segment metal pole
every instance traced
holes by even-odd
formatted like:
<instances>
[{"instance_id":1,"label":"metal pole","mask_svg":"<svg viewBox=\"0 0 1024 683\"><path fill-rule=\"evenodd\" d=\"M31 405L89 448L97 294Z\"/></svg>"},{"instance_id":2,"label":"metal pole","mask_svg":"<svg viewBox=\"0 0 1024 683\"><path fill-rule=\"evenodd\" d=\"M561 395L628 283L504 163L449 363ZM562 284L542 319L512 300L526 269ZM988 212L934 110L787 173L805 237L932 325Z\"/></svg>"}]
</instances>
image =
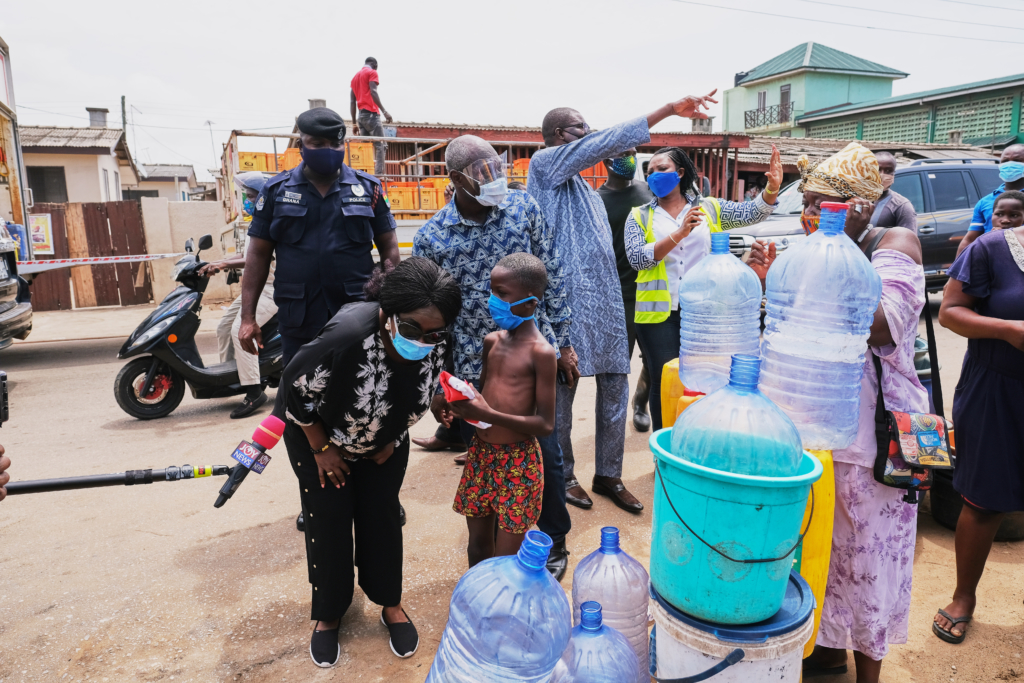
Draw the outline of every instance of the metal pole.
<instances>
[{"instance_id":1,"label":"metal pole","mask_svg":"<svg viewBox=\"0 0 1024 683\"><path fill-rule=\"evenodd\" d=\"M272 139L273 143L274 164L274 168L275 172L279 172L278 156L276 140L276 137Z\"/></svg>"},{"instance_id":2,"label":"metal pole","mask_svg":"<svg viewBox=\"0 0 1024 683\"><path fill-rule=\"evenodd\" d=\"M173 466L163 469L131 470L119 473L12 482L6 485L8 495L48 492L112 486L128 486L153 483L160 481L175 481L183 479L192 479L210 476L227 476L230 472L229 466L197 467L184 465L180 467Z\"/></svg>"}]
</instances>

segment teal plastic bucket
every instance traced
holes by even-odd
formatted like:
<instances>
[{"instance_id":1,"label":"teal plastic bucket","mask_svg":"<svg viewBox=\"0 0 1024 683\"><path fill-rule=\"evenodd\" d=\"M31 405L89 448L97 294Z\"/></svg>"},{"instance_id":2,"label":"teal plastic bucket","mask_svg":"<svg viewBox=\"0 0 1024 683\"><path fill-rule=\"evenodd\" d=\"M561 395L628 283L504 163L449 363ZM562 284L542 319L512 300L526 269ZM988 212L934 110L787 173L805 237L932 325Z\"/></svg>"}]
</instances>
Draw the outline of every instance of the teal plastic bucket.
<instances>
[{"instance_id":1,"label":"teal plastic bucket","mask_svg":"<svg viewBox=\"0 0 1024 683\"><path fill-rule=\"evenodd\" d=\"M654 432L649 441L656 463L656 474L650 571L651 582L662 598L683 612L703 620L723 624L752 624L772 617L782 605L796 547L802 538L801 524L812 484L820 478L824 466L806 451L797 474L792 477L768 477L737 475L685 462L671 454L671 427Z\"/></svg>"}]
</instances>

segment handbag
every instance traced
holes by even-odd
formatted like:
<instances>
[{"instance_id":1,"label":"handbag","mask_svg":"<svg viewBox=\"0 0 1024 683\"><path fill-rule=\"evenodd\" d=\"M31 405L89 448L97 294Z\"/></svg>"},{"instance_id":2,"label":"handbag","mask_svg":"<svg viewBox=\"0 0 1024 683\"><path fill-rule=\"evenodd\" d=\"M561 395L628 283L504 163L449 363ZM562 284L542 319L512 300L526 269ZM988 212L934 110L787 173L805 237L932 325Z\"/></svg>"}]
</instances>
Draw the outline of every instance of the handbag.
<instances>
[{"instance_id":1,"label":"handbag","mask_svg":"<svg viewBox=\"0 0 1024 683\"><path fill-rule=\"evenodd\" d=\"M873 468L874 479L885 486L907 490L904 501L913 504L917 503L922 493L930 489L933 483L933 471L939 469L954 470L955 459L949 446L949 423L941 416L924 413L915 413L887 410L884 404L881 363L877 356L872 353L879 383L879 389L876 410L876 438L878 449Z\"/></svg>"},{"instance_id":2,"label":"handbag","mask_svg":"<svg viewBox=\"0 0 1024 683\"><path fill-rule=\"evenodd\" d=\"M952 470L955 466L955 458L949 444L949 423L941 413L941 385L932 387L939 415L886 410L882 385L882 368L880 359L870 349L878 380L875 424L877 452L873 468L874 479L882 485L905 490L904 502L916 504L923 493L932 487L934 470ZM926 326L933 367L937 368L933 327L930 308L926 293ZM865 252L869 259L887 230L882 229ZM938 382L937 369L933 374L933 382Z\"/></svg>"}]
</instances>

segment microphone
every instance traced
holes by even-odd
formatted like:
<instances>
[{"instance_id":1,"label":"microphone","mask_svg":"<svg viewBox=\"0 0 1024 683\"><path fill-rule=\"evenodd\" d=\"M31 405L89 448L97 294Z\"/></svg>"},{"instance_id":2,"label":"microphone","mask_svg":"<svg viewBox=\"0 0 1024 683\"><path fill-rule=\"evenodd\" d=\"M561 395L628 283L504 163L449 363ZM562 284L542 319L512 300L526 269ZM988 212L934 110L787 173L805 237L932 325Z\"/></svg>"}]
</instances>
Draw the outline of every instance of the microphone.
<instances>
[{"instance_id":1,"label":"microphone","mask_svg":"<svg viewBox=\"0 0 1024 683\"><path fill-rule=\"evenodd\" d=\"M251 443L243 440L231 455L239 463L232 468L229 478L221 488L214 507L219 509L230 499L251 470L260 475L269 463L271 458L266 452L275 446L282 437L286 424L279 418L271 414L264 419L257 427L253 434Z\"/></svg>"}]
</instances>

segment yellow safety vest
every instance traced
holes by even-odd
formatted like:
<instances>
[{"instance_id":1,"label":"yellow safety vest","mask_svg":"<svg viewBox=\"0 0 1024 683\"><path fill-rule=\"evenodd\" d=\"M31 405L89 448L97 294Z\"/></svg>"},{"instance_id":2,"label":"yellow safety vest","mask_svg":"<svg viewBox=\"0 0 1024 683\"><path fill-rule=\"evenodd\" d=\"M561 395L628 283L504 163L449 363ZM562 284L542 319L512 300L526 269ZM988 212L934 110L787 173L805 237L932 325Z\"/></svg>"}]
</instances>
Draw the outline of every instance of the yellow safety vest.
<instances>
[{"instance_id":1,"label":"yellow safety vest","mask_svg":"<svg viewBox=\"0 0 1024 683\"><path fill-rule=\"evenodd\" d=\"M654 324L666 321L670 315L671 299L666 267L663 260L652 267L638 272L637 279L637 292L634 321L638 324ZM721 232L721 206L716 198L704 198L701 203L701 209L707 218L711 232ZM651 244L656 242L653 226L654 208L652 204L647 213L647 220L644 221L640 206L633 208L632 213L635 221L644 231L646 243Z\"/></svg>"}]
</instances>

